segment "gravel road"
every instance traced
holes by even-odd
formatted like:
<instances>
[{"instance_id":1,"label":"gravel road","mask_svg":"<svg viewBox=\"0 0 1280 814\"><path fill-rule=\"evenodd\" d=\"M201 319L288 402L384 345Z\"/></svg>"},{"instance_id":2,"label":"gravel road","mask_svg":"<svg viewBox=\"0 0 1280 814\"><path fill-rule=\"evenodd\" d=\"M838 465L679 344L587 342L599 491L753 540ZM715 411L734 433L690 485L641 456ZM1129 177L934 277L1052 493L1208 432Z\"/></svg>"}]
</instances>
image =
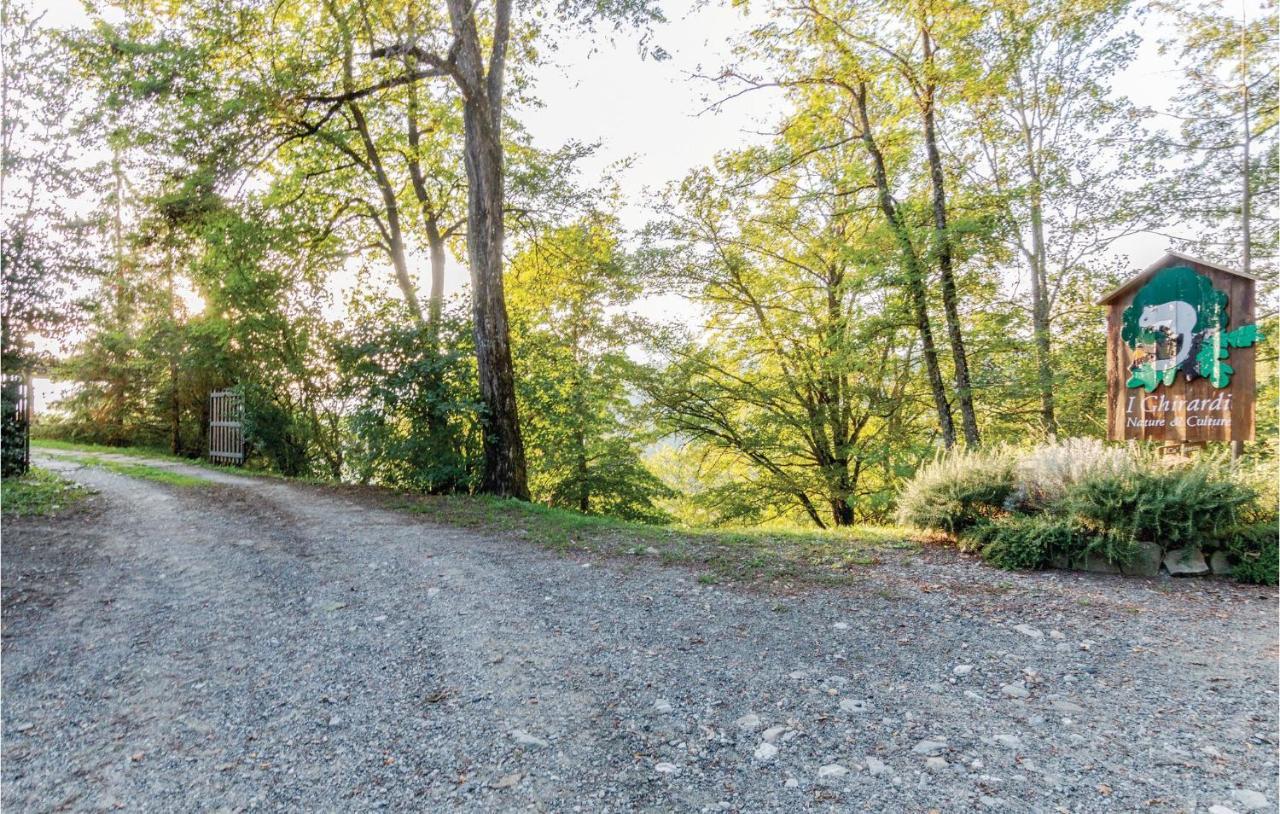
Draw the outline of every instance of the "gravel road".
<instances>
[{"instance_id":1,"label":"gravel road","mask_svg":"<svg viewBox=\"0 0 1280 814\"><path fill-rule=\"evenodd\" d=\"M172 487L84 467L44 452L38 461L98 490L88 506L56 518L6 520L3 530L3 804L5 811L553 811L557 812L796 811L1275 811L1277 763L1277 592L1207 580L1139 580L1065 573L1007 574L947 552L908 553L873 568L855 585L783 593L699 584L698 573L645 558L622 560L550 552L501 534L440 527L332 489L177 467L210 480L208 487Z\"/></svg>"}]
</instances>

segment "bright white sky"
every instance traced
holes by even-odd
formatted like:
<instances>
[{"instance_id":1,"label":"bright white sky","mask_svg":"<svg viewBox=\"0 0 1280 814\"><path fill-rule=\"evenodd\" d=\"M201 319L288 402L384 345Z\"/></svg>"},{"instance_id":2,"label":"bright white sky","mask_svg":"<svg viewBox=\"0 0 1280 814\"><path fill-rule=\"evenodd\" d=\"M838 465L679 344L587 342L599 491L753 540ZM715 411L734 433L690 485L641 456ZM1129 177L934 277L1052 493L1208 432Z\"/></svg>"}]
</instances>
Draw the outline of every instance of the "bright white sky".
<instances>
[{"instance_id":1,"label":"bright white sky","mask_svg":"<svg viewBox=\"0 0 1280 814\"><path fill-rule=\"evenodd\" d=\"M672 54L667 61L641 60L634 35L610 37L603 35L563 43L537 71L535 93L543 106L517 113L539 147L554 148L569 140L601 143L600 151L583 165L586 182L592 182L623 159L632 158L632 166L614 177L623 192L624 210L620 213L626 228L638 228L651 216L646 204L650 194L712 160L716 153L755 141L780 116L779 97L768 92L747 94L713 112L706 109L717 90L711 82L695 77L729 63L732 44L749 26L739 11L716 4L682 12L679 0L667 0L668 23L658 28L652 41ZM1139 57L1117 84L1116 91L1157 110L1164 110L1179 81L1175 65L1157 53L1157 39L1174 33L1167 27L1148 19L1143 25L1144 43ZM1114 252L1127 256L1135 269L1146 265L1167 246L1165 237L1138 234L1116 245ZM48 10L46 22L57 27L81 25L86 18L78 0L36 0ZM451 261L447 276L447 293L456 293L466 285L467 274L461 265ZM353 272L334 279L335 301L340 303L355 281ZM665 314L681 313L680 304L665 300L648 304L652 310ZM48 385L38 388L37 410L58 395ZM425 273L426 260L418 257L418 267ZM382 278L390 288L391 273Z\"/></svg>"}]
</instances>

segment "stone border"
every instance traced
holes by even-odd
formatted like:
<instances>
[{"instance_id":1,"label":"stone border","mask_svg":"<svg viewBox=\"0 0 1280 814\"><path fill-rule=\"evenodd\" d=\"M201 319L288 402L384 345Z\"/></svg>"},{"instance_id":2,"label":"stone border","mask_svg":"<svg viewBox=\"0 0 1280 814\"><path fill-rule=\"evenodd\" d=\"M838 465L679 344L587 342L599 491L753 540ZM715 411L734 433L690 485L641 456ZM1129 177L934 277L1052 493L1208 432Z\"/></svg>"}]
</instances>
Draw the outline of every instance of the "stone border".
<instances>
[{"instance_id":1,"label":"stone border","mask_svg":"<svg viewBox=\"0 0 1280 814\"><path fill-rule=\"evenodd\" d=\"M1192 546L1166 550L1156 543L1139 543L1139 551L1132 563L1122 568L1096 555L1087 556L1083 562L1069 560L1063 556L1055 557L1051 562L1052 568L1129 576L1157 577L1163 573L1172 576L1230 576L1234 566L1225 550L1214 550L1207 559L1199 546Z\"/></svg>"}]
</instances>

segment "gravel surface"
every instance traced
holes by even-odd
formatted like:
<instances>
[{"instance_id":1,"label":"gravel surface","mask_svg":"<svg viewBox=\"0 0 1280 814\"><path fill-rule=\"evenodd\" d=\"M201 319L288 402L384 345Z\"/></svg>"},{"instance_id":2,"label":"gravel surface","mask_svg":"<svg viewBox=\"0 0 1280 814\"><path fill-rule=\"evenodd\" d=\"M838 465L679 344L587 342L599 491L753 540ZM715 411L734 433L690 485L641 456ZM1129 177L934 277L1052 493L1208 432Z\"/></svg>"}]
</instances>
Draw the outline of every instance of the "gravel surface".
<instances>
[{"instance_id":1,"label":"gravel surface","mask_svg":"<svg viewBox=\"0 0 1280 814\"><path fill-rule=\"evenodd\" d=\"M178 466L212 481L208 487L171 487L79 466L43 452L38 462L99 490L86 507L55 518L5 521L3 554L3 804L6 811L653 811L1276 811L1277 592L1206 580L1140 580L1067 573L1007 574L947 551L904 552L849 586L783 592L701 585L697 573L644 558L616 560L546 551L500 534L440 527L328 489Z\"/></svg>"}]
</instances>

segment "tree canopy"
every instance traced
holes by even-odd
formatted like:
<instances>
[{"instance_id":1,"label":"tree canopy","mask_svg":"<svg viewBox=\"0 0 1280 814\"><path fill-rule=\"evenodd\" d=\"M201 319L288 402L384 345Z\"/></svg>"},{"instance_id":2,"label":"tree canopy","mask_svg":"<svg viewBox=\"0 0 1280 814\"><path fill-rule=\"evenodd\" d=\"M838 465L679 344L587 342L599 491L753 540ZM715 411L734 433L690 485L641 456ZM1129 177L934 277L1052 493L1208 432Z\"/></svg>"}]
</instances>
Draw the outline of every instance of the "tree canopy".
<instances>
[{"instance_id":1,"label":"tree canopy","mask_svg":"<svg viewBox=\"0 0 1280 814\"><path fill-rule=\"evenodd\" d=\"M530 126L551 56L562 45L627 40L639 72L666 58L663 11L652 1L281 0L272 4L179 0L94 4L76 26L56 25L16 3L4 4L4 367L62 378L73 386L41 431L101 443L159 445L195 457L207 447L208 393L234 387L244 396L250 463L294 475L389 485L434 494L485 493L648 522L842 525L889 520L902 484L942 450L1105 433L1105 336L1095 297L1146 258L1126 259L1116 247L1144 233L1271 281L1275 271L1277 140L1274 6L1242 19L1213 9L1112 0L825 0L739 4L743 32L723 64L683 70L712 100L711 112L767 94L766 128L676 178L648 178L649 200L597 168L599 145L581 139L549 144ZM1157 51L1177 63L1181 85L1168 111L1124 90L1132 66ZM1274 428L1274 408L1262 405L1258 427ZM1264 435L1252 452L1273 455L1274 439Z\"/></svg>"}]
</instances>

